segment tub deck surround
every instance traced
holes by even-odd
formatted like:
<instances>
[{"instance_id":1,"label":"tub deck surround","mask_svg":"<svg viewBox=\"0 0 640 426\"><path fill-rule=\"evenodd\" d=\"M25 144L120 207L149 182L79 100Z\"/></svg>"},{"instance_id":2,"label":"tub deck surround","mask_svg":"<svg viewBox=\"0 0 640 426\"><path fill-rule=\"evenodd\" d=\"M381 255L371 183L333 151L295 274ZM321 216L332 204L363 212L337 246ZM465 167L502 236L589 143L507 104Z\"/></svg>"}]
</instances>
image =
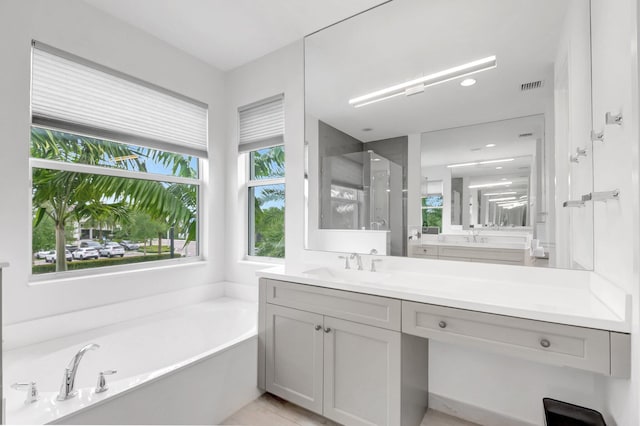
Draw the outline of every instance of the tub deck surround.
<instances>
[{"instance_id":1,"label":"tub deck surround","mask_svg":"<svg viewBox=\"0 0 640 426\"><path fill-rule=\"evenodd\" d=\"M549 284L541 283L483 279L398 271L383 271L375 272L350 270L345 273L338 267L327 267L315 265L291 268L280 266L259 271L257 275L261 277L354 292L462 309L590 328L626 333L630 333L630 296L623 293L616 286L600 278L593 277L593 282L572 282L565 285L555 283Z\"/></svg>"},{"instance_id":2,"label":"tub deck surround","mask_svg":"<svg viewBox=\"0 0 640 426\"><path fill-rule=\"evenodd\" d=\"M125 405L130 392L138 405L137 389L151 388L166 378L209 362L213 358L248 344L241 354L233 355L234 359L242 359L245 352L255 360L257 324L257 304L228 298L220 298L163 312L4 352L3 356L5 365L4 385L6 389L6 421L10 424L41 424L53 422L64 422L79 415L80 423L87 421L92 422L91 410L100 407L100 416L104 416L105 404L111 403L115 408L120 400ZM66 401L56 401L64 369L75 352L87 343L99 343L100 349L87 353L80 364L76 381L77 396ZM25 393L7 388L13 382L36 381L41 398L33 404L24 405ZM159 419L139 417L144 413L127 413L113 408L111 414L122 417L104 417L106 422L145 423L157 423ZM99 371L116 369L118 373L107 377L108 392L94 393ZM250 387L240 392L255 394L255 370L247 379ZM229 374L231 367L226 360L222 370ZM234 410L247 403L250 399L228 409ZM219 422L231 413L219 413ZM203 383L202 386L213 388L212 383ZM225 382L224 377L210 379ZM240 369L248 371L246 365L240 365ZM191 395L186 395L189 400L198 399ZM185 390L175 389L179 394ZM193 419L198 423L204 419ZM178 418L168 421L179 422ZM170 388L163 391L171 393Z\"/></svg>"}]
</instances>

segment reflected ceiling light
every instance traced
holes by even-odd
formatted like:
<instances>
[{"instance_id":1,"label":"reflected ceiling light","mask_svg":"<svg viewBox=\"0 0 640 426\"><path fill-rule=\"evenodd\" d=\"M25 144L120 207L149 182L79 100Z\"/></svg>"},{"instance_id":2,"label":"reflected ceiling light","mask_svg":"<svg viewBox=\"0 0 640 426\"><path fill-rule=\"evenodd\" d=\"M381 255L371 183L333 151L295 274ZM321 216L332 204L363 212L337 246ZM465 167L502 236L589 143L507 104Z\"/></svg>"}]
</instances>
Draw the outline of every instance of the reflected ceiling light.
<instances>
[{"instance_id":1,"label":"reflected ceiling light","mask_svg":"<svg viewBox=\"0 0 640 426\"><path fill-rule=\"evenodd\" d=\"M464 87L468 87L474 85L476 82L476 80L472 78L467 78L469 79L463 79L465 80L461 81L460 85Z\"/></svg>"},{"instance_id":2,"label":"reflected ceiling light","mask_svg":"<svg viewBox=\"0 0 640 426\"><path fill-rule=\"evenodd\" d=\"M468 186L469 189L480 188L490 187L503 186L507 186L513 183L510 181L506 181L504 182L497 182L484 184L472 185Z\"/></svg>"},{"instance_id":3,"label":"reflected ceiling light","mask_svg":"<svg viewBox=\"0 0 640 426\"><path fill-rule=\"evenodd\" d=\"M510 200L514 200L516 199L515 195L514 197L507 197L492 199L487 200L490 202L505 201Z\"/></svg>"},{"instance_id":4,"label":"reflected ceiling light","mask_svg":"<svg viewBox=\"0 0 640 426\"><path fill-rule=\"evenodd\" d=\"M474 61L412 80L398 84L357 97L350 99L348 102L356 108L402 95L411 95L423 92L425 88L490 69L496 68L497 64L496 56L491 56Z\"/></svg>"},{"instance_id":5,"label":"reflected ceiling light","mask_svg":"<svg viewBox=\"0 0 640 426\"><path fill-rule=\"evenodd\" d=\"M486 196L493 196L506 195L510 195L517 194L517 192L515 191L510 191L506 192L492 193L483 194Z\"/></svg>"},{"instance_id":6,"label":"reflected ceiling light","mask_svg":"<svg viewBox=\"0 0 640 426\"><path fill-rule=\"evenodd\" d=\"M491 164L496 163L509 162L514 161L514 158L506 158L508 159L502 159L492 160L482 161L478 163L480 164Z\"/></svg>"},{"instance_id":7,"label":"reflected ceiling light","mask_svg":"<svg viewBox=\"0 0 640 426\"><path fill-rule=\"evenodd\" d=\"M499 170L503 168L502 166L495 167L497 168L495 169Z\"/></svg>"},{"instance_id":8,"label":"reflected ceiling light","mask_svg":"<svg viewBox=\"0 0 640 426\"><path fill-rule=\"evenodd\" d=\"M501 159L491 160L472 162L464 163L460 163L447 165L448 168L464 167L469 166L479 165L490 164L507 162L514 161L514 158L508 158L506 159Z\"/></svg>"},{"instance_id":9,"label":"reflected ceiling light","mask_svg":"<svg viewBox=\"0 0 640 426\"><path fill-rule=\"evenodd\" d=\"M495 145L497 144L491 143L486 145L485 146L485 147L490 148L497 146Z\"/></svg>"}]
</instances>

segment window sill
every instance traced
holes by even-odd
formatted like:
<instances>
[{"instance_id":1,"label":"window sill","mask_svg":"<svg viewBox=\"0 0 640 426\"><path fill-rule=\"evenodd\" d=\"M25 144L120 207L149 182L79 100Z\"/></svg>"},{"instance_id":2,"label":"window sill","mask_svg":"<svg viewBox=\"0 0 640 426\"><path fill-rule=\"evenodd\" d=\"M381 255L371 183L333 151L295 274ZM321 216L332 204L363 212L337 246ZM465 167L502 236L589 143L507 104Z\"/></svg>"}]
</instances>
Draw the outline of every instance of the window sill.
<instances>
[{"instance_id":1,"label":"window sill","mask_svg":"<svg viewBox=\"0 0 640 426\"><path fill-rule=\"evenodd\" d=\"M209 263L203 257L194 257L186 259L162 260L152 265L146 264L139 264L115 266L110 266L93 269L85 269L73 271L46 273L48 274L29 275L28 286L36 286L60 283L81 280L87 280L87 278L95 278L106 279L132 273L141 273L166 269L171 269L198 266L196 267L205 266Z\"/></svg>"},{"instance_id":2,"label":"window sill","mask_svg":"<svg viewBox=\"0 0 640 426\"><path fill-rule=\"evenodd\" d=\"M242 265L264 267L268 267L276 265L284 265L286 259L276 258L263 257L251 256L246 256L237 262Z\"/></svg>"}]
</instances>

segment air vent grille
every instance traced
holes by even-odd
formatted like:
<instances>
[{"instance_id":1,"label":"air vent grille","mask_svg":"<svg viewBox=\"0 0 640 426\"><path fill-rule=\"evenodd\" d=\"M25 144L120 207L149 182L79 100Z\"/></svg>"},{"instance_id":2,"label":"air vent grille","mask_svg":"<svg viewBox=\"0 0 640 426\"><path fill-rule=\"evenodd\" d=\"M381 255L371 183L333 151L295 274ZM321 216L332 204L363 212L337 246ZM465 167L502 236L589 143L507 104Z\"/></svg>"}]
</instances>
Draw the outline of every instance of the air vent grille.
<instances>
[{"instance_id":1,"label":"air vent grille","mask_svg":"<svg viewBox=\"0 0 640 426\"><path fill-rule=\"evenodd\" d=\"M520 138L524 138L533 136L533 133L529 132L527 133L522 133L517 136Z\"/></svg>"},{"instance_id":2,"label":"air vent grille","mask_svg":"<svg viewBox=\"0 0 640 426\"><path fill-rule=\"evenodd\" d=\"M537 80L539 81L534 81L521 84L521 91L527 91L541 88L544 84L544 80Z\"/></svg>"}]
</instances>

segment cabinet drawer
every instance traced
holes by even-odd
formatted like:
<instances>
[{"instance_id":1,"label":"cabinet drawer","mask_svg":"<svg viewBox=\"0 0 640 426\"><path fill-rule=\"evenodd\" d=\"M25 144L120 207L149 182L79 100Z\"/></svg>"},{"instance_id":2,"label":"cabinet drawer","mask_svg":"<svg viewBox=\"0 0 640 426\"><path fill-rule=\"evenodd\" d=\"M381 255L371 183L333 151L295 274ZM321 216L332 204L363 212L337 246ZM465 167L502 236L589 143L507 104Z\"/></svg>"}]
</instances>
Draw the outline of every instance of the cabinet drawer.
<instances>
[{"instance_id":1,"label":"cabinet drawer","mask_svg":"<svg viewBox=\"0 0 640 426\"><path fill-rule=\"evenodd\" d=\"M573 367L610 375L610 352L609 333L605 331L485 313L460 309L403 301L403 315L402 332L453 343L460 343L549 364Z\"/></svg>"},{"instance_id":2,"label":"cabinet drawer","mask_svg":"<svg viewBox=\"0 0 640 426\"><path fill-rule=\"evenodd\" d=\"M461 257L481 260L497 260L515 262L522 262L524 258L524 251L522 250L499 249L487 248L456 247L446 246L439 246L438 251L438 255L441 257Z\"/></svg>"},{"instance_id":3,"label":"cabinet drawer","mask_svg":"<svg viewBox=\"0 0 640 426\"><path fill-rule=\"evenodd\" d=\"M438 255L438 247L436 246L413 246L412 249L412 255L416 257L437 257Z\"/></svg>"},{"instance_id":4,"label":"cabinet drawer","mask_svg":"<svg viewBox=\"0 0 640 426\"><path fill-rule=\"evenodd\" d=\"M313 286L273 280L267 280L266 286L267 290L266 302L277 305L286 306L365 324L373 325L383 328L400 331L401 325L401 304L400 300Z\"/></svg>"}]
</instances>

